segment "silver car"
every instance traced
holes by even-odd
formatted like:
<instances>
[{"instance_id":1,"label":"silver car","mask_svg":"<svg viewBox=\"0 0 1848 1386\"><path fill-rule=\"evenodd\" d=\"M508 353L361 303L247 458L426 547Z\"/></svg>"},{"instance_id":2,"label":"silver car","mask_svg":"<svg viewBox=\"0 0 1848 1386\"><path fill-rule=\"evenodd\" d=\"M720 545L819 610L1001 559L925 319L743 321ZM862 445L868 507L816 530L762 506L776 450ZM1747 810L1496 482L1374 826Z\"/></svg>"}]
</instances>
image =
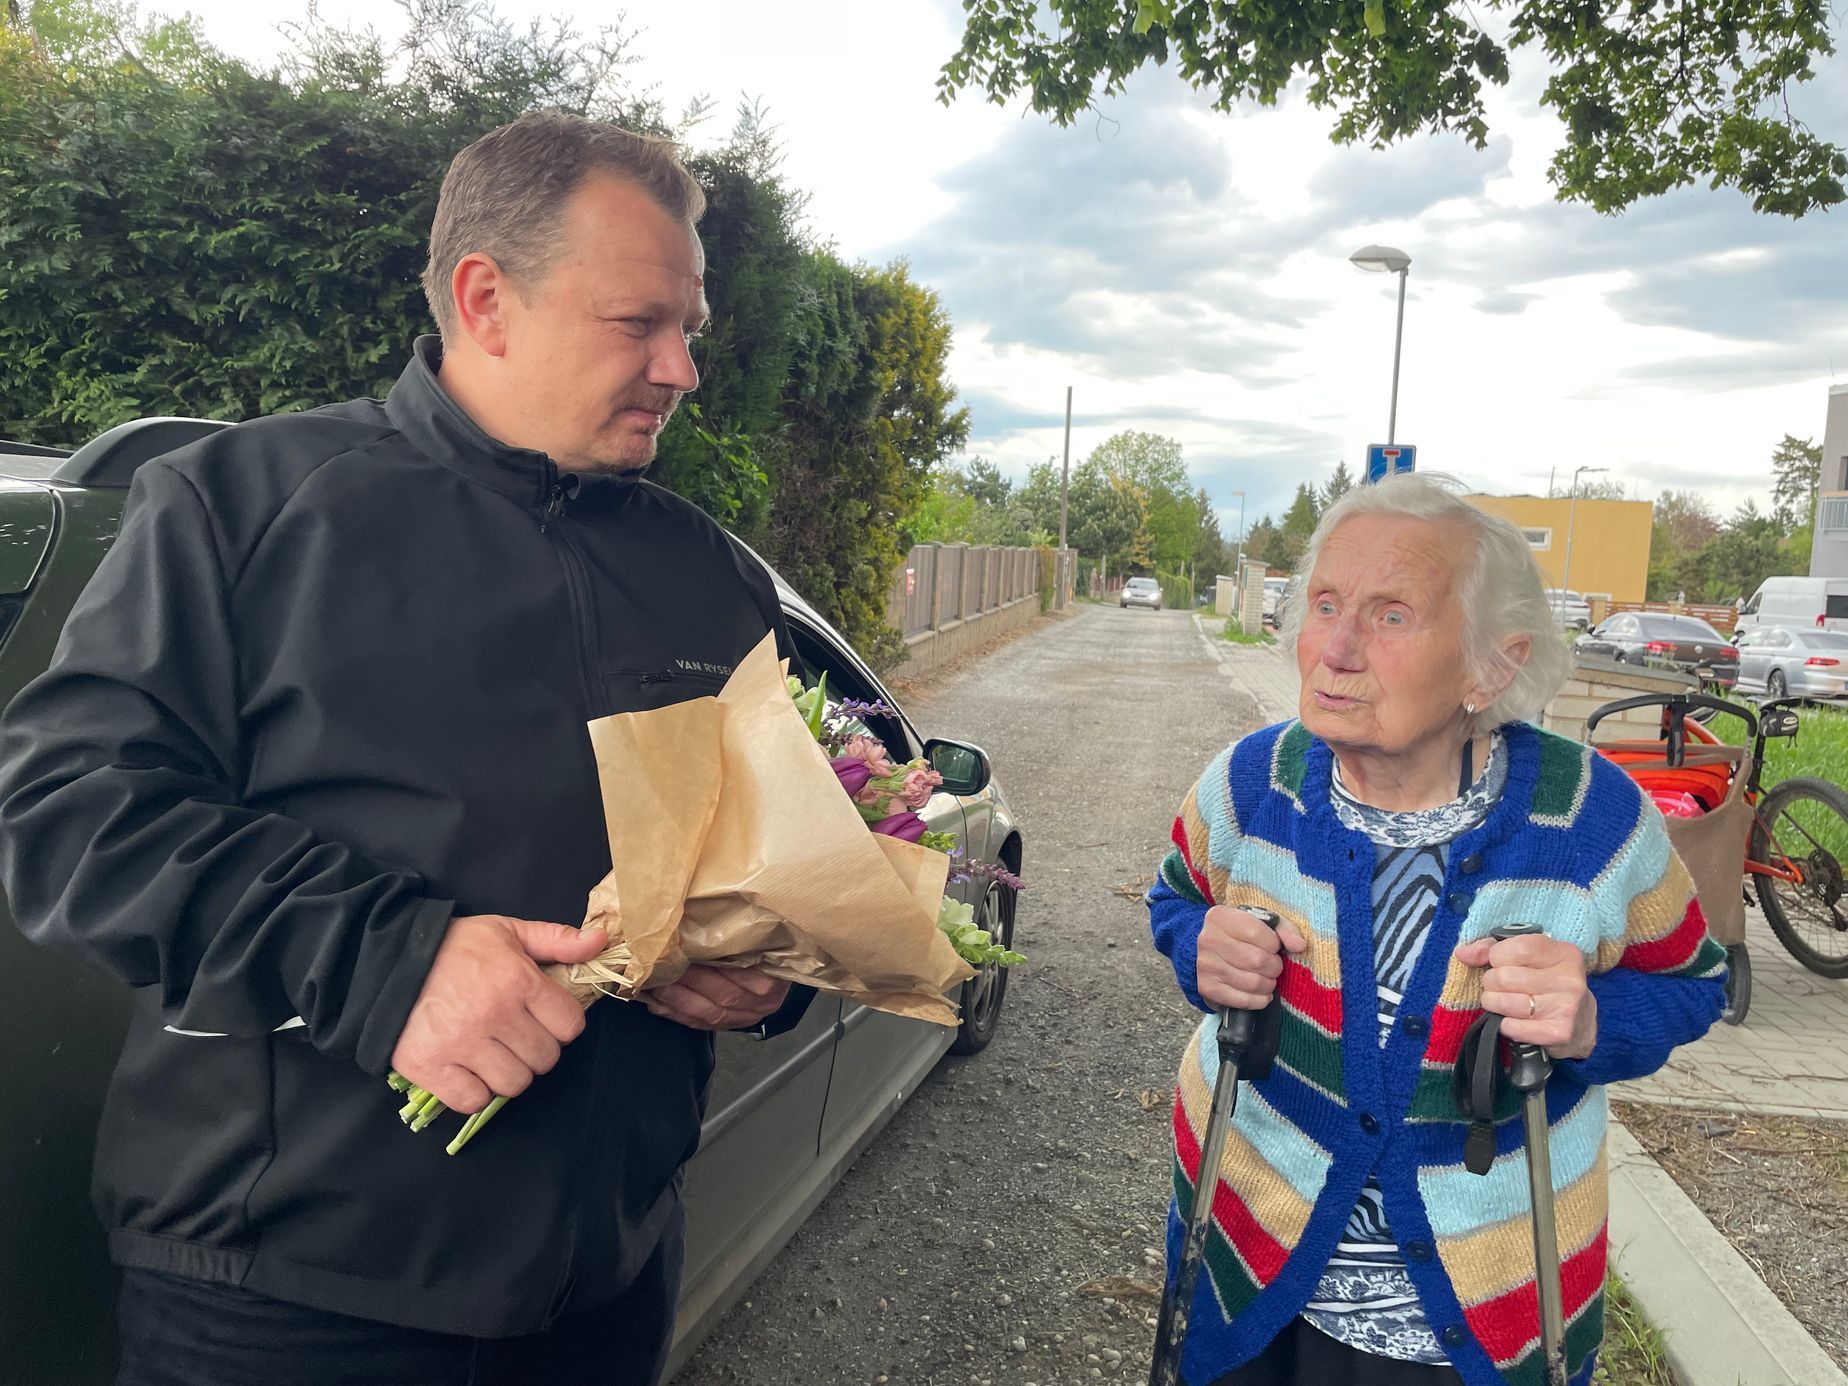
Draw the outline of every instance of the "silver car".
<instances>
[{"instance_id":1,"label":"silver car","mask_svg":"<svg viewBox=\"0 0 1848 1386\"><path fill-rule=\"evenodd\" d=\"M1848 633L1817 629L1759 626L1740 631L1735 641L1739 654L1739 673L1736 687L1740 692L1761 693L1767 698L1798 697L1829 701L1848 697Z\"/></svg>"},{"instance_id":2,"label":"silver car","mask_svg":"<svg viewBox=\"0 0 1848 1386\"><path fill-rule=\"evenodd\" d=\"M1162 594L1159 582L1155 578L1140 577L1129 579L1120 592L1119 607L1140 606L1159 612L1162 608Z\"/></svg>"},{"instance_id":3,"label":"silver car","mask_svg":"<svg viewBox=\"0 0 1848 1386\"><path fill-rule=\"evenodd\" d=\"M1589 603L1579 592L1563 589L1547 589L1547 596L1556 622L1565 628L1583 632L1589 627L1591 614Z\"/></svg>"}]
</instances>

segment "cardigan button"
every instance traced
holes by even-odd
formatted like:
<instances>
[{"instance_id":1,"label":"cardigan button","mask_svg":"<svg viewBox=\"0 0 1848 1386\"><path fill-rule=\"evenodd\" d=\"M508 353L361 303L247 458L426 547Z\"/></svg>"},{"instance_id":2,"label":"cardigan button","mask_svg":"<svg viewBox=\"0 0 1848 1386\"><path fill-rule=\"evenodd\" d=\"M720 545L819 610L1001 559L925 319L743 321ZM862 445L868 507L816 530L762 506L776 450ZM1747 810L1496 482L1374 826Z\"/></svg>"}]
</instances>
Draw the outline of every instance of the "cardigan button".
<instances>
[{"instance_id":1,"label":"cardigan button","mask_svg":"<svg viewBox=\"0 0 1848 1386\"><path fill-rule=\"evenodd\" d=\"M1470 897L1463 892L1457 891L1449 894L1445 899L1445 906L1452 913L1460 916L1466 913L1470 904Z\"/></svg>"},{"instance_id":2,"label":"cardigan button","mask_svg":"<svg viewBox=\"0 0 1848 1386\"><path fill-rule=\"evenodd\" d=\"M1468 1339L1467 1329L1461 1324L1453 1324L1444 1328L1440 1336L1446 1346L1455 1347L1463 1345Z\"/></svg>"},{"instance_id":3,"label":"cardigan button","mask_svg":"<svg viewBox=\"0 0 1848 1386\"><path fill-rule=\"evenodd\" d=\"M1369 1135L1377 1134L1380 1129L1380 1124L1377 1118L1370 1113L1363 1113L1359 1114L1358 1123L1363 1132Z\"/></svg>"},{"instance_id":4,"label":"cardigan button","mask_svg":"<svg viewBox=\"0 0 1848 1386\"><path fill-rule=\"evenodd\" d=\"M1432 1248L1430 1243L1420 1240L1414 1240L1404 1244L1403 1250L1407 1258L1412 1261L1421 1262L1428 1261L1432 1255Z\"/></svg>"},{"instance_id":5,"label":"cardigan button","mask_svg":"<svg viewBox=\"0 0 1848 1386\"><path fill-rule=\"evenodd\" d=\"M1460 870L1465 874L1474 874L1481 871L1483 864L1481 854L1473 853L1460 860Z\"/></svg>"},{"instance_id":6,"label":"cardigan button","mask_svg":"<svg viewBox=\"0 0 1848 1386\"><path fill-rule=\"evenodd\" d=\"M1429 1031L1429 1023L1424 1017L1416 1015L1410 1015L1403 1018L1402 1023L1402 1029L1408 1035L1415 1038L1424 1037Z\"/></svg>"}]
</instances>

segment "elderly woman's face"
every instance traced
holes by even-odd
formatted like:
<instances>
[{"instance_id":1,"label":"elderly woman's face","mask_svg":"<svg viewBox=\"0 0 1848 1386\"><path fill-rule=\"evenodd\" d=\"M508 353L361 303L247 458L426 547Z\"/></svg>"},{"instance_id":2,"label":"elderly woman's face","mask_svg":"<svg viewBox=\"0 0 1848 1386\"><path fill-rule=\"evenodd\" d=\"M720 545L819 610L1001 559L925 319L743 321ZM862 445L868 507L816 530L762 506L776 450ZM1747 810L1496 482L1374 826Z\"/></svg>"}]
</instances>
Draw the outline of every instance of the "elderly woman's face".
<instances>
[{"instance_id":1,"label":"elderly woman's face","mask_svg":"<svg viewBox=\"0 0 1848 1386\"><path fill-rule=\"evenodd\" d=\"M1331 744L1387 754L1419 754L1451 736L1474 684L1464 663L1463 609L1455 591L1466 538L1450 528L1406 517L1360 514L1342 524L1328 538L1303 590L1306 609L1296 649L1301 678L1300 717L1307 729Z\"/></svg>"}]
</instances>

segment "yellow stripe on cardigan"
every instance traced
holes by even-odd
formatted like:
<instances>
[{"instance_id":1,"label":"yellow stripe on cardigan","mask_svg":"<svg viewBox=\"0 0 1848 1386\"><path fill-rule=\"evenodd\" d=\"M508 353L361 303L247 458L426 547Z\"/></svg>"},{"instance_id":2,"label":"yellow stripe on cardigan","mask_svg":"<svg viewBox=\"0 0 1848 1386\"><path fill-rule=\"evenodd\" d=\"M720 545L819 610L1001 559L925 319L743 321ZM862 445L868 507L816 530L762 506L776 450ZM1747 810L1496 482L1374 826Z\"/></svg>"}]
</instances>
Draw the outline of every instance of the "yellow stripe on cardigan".
<instances>
[{"instance_id":1,"label":"yellow stripe on cardigan","mask_svg":"<svg viewBox=\"0 0 1848 1386\"><path fill-rule=\"evenodd\" d=\"M1532 1280L1536 1274L1531 1216L1526 1212L1462 1237L1436 1240L1437 1251L1459 1300L1465 1307L1493 1299ZM1556 1195L1555 1202L1560 1255L1563 1261L1593 1243L1605 1225L1608 1215L1607 1154L1602 1148L1591 1170Z\"/></svg>"},{"instance_id":2,"label":"yellow stripe on cardigan","mask_svg":"<svg viewBox=\"0 0 1848 1386\"><path fill-rule=\"evenodd\" d=\"M1694 892L1692 877L1678 855L1671 855L1662 879L1653 886L1635 896L1628 906L1624 932L1620 938L1603 941L1599 947L1595 970L1604 971L1615 965L1626 947L1651 942L1671 934L1682 924Z\"/></svg>"},{"instance_id":3,"label":"yellow stripe on cardigan","mask_svg":"<svg viewBox=\"0 0 1848 1386\"><path fill-rule=\"evenodd\" d=\"M1233 1187L1258 1223L1285 1248L1293 1248L1300 1241L1314 1206L1302 1197L1234 1125L1229 1132L1220 1167L1220 1176ZM1178 1089L1188 1123L1196 1133L1204 1133L1211 1106L1211 1092L1197 1058L1196 1046L1190 1042L1178 1076Z\"/></svg>"}]
</instances>

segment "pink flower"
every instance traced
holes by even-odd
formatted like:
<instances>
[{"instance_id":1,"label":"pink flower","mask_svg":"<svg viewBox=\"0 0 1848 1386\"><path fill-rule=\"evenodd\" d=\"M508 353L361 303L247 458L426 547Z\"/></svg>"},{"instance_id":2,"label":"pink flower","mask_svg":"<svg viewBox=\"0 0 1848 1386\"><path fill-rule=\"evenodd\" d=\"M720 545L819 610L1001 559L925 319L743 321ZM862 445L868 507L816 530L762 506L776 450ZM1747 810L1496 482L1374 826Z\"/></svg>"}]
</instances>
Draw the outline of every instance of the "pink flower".
<instances>
[{"instance_id":1,"label":"pink flower","mask_svg":"<svg viewBox=\"0 0 1848 1386\"><path fill-rule=\"evenodd\" d=\"M927 830L924 820L909 812L899 812L872 824L870 829L875 833L896 837L916 844Z\"/></svg>"},{"instance_id":2,"label":"pink flower","mask_svg":"<svg viewBox=\"0 0 1848 1386\"><path fill-rule=\"evenodd\" d=\"M927 805L935 788L942 784L942 775L928 767L914 766L906 771L900 796L905 804L913 810L920 809Z\"/></svg>"},{"instance_id":3,"label":"pink flower","mask_svg":"<svg viewBox=\"0 0 1848 1386\"><path fill-rule=\"evenodd\" d=\"M849 756L831 757L830 764L843 788L851 796L857 799L871 778L871 774L864 761Z\"/></svg>"},{"instance_id":4,"label":"pink flower","mask_svg":"<svg viewBox=\"0 0 1848 1386\"><path fill-rule=\"evenodd\" d=\"M840 753L841 757L861 760L873 778L880 778L894 774L895 768L889 758L885 746L877 739L869 735L858 734L847 737L843 742Z\"/></svg>"}]
</instances>

